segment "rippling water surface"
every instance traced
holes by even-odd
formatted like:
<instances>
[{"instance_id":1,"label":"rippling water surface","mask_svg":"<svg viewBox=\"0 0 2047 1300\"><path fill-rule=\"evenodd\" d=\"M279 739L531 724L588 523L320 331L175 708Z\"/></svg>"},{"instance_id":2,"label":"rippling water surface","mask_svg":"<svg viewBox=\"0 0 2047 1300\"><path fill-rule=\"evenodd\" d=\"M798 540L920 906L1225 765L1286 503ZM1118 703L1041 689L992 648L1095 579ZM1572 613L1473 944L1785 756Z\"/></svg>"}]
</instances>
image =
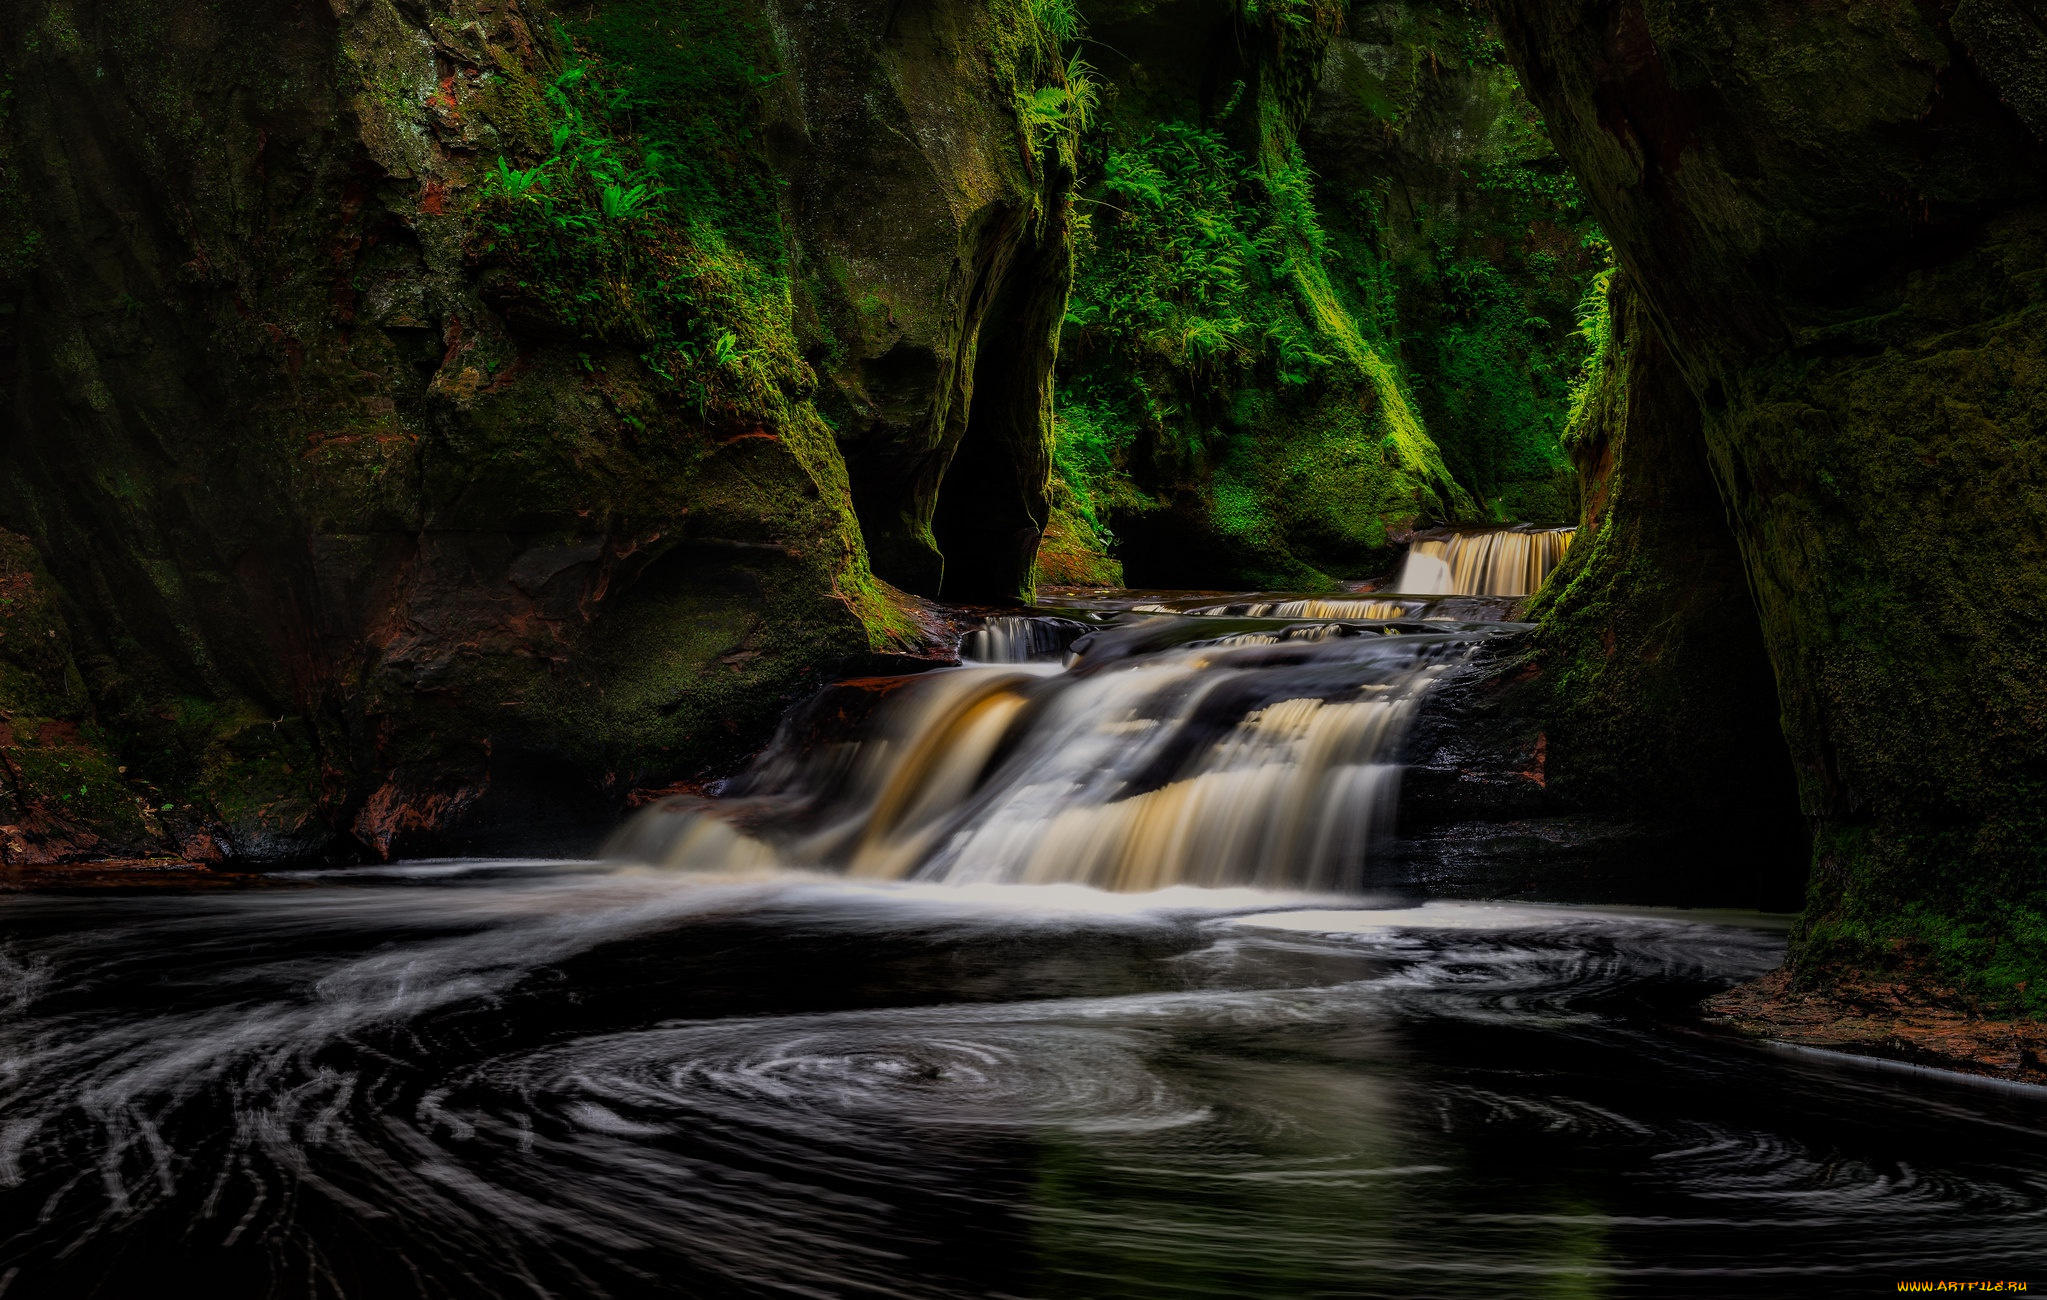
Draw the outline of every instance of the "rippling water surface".
<instances>
[{"instance_id":1,"label":"rippling water surface","mask_svg":"<svg viewBox=\"0 0 2047 1300\"><path fill-rule=\"evenodd\" d=\"M865 885L801 877L722 880L539 863L449 863L291 879L239 890L9 897L0 902L0 1276L6 1296L133 1296L203 1286L210 1295L1606 1296L1875 1294L1903 1276L2020 1276L2047 1256L2047 1101L1765 1052L1685 1027L1697 998L1777 964L1783 935L1764 918L1435 903L1416 907L1226 891L1109 895L1074 887Z\"/></svg>"}]
</instances>

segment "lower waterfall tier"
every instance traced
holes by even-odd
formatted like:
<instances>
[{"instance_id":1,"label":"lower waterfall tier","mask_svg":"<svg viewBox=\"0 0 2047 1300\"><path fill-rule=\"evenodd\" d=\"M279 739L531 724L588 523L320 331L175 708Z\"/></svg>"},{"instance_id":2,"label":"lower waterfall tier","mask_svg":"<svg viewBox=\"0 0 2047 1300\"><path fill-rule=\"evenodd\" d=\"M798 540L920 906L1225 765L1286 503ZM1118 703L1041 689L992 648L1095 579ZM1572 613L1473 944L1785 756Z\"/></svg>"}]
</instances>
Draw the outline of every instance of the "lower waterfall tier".
<instances>
[{"instance_id":1,"label":"lower waterfall tier","mask_svg":"<svg viewBox=\"0 0 2047 1300\"><path fill-rule=\"evenodd\" d=\"M1074 618L1006 618L975 634L968 651L1025 659L845 684L794 718L770 751L719 800L675 799L645 810L613 843L617 856L668 866L730 871L772 864L847 872L854 876L970 883L1078 883L1116 890L1150 890L1181 884L1320 890L1357 889L1374 841L1388 829L1399 780L1400 746L1418 703L1441 674L1505 625L1427 617L1428 602L1358 603L1367 612L1344 621L1161 611L1155 602L1126 611L1074 611ZM818 734L817 717L865 715L850 734Z\"/></svg>"}]
</instances>

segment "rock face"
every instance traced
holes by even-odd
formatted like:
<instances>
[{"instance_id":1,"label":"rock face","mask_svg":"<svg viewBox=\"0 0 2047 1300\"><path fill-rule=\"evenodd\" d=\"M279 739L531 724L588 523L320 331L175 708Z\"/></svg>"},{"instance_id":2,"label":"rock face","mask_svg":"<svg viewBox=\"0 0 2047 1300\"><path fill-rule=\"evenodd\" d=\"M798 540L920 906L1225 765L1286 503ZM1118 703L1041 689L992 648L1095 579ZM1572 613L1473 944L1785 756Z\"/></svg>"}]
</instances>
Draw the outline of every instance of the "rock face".
<instances>
[{"instance_id":1,"label":"rock face","mask_svg":"<svg viewBox=\"0 0 2047 1300\"><path fill-rule=\"evenodd\" d=\"M2047 989L2047 686L2040 614L2047 594L2047 372L2040 267L2047 256L2047 155L2042 148L2043 16L2024 0L1967 0L1952 6L1873 3L1679 5L1655 0L1500 0L1498 22L1562 155L1572 164L1691 391L1702 400L1703 436L1760 612L1805 810L1818 827L1812 889L1793 964L1802 980L1892 964L1998 1004L2040 1008Z\"/></svg>"},{"instance_id":2,"label":"rock face","mask_svg":"<svg viewBox=\"0 0 2047 1300\"><path fill-rule=\"evenodd\" d=\"M1496 645L1425 698L1401 802L1406 870L1437 892L1796 908L1809 852L1754 604L1706 462L1698 405L1622 273L1609 276L1585 327L1594 344L1565 440L1580 470L1584 515L1571 550L1522 615L1538 624L1528 635Z\"/></svg>"},{"instance_id":3,"label":"rock face","mask_svg":"<svg viewBox=\"0 0 2047 1300\"><path fill-rule=\"evenodd\" d=\"M1782 858L1785 841L1802 853L1791 764L1778 719L1773 679L1744 570L1707 464L1698 405L1625 274L1614 274L1598 311L1587 320L1596 345L1566 441L1580 472L1584 510L1579 533L1562 564L1528 605L1527 616L1538 622L1533 657L1544 681L1543 713L1549 738L1546 784L1581 803L1693 822L1726 847L1730 857Z\"/></svg>"},{"instance_id":4,"label":"rock face","mask_svg":"<svg viewBox=\"0 0 2047 1300\"><path fill-rule=\"evenodd\" d=\"M1591 276L1604 264L1606 250L1580 190L1553 149L1480 9L1467 3L1406 1L1353 5L1344 30L1332 39L1300 137L1341 262L1340 278L1368 283L1371 308L1397 343L1418 413L1453 474L1486 518L1559 525L1576 521L1573 472L1560 440L1583 350L1575 316Z\"/></svg>"},{"instance_id":5,"label":"rock face","mask_svg":"<svg viewBox=\"0 0 2047 1300\"><path fill-rule=\"evenodd\" d=\"M0 488L7 570L37 631L0 638L14 800L0 857L23 861L153 852L253 860L445 851L497 839L525 848L607 819L634 791L686 780L759 742L784 704L837 664L916 646L918 621L889 588L996 604L1028 596L1035 574L1103 582L1112 518L1138 581L1314 585L1385 566L1389 536L1408 523L1482 511L1445 464L1401 377L1396 331L1375 305L1382 202L1315 182L1301 139L1350 157L1359 79L1324 75L1341 8L1257 11L1206 0L1118 3L611 0L551 10L542 0L22 1L0 32L10 91L0 125L0 341L12 414ZM1417 5L1377 36L1418 69L1477 30L1460 7ZM1151 314L1100 294L1066 314L1076 240L1095 257L1095 288L1162 289ZM1465 118L1394 107L1415 150ZM1078 357L1065 373L1066 431L1055 444L1051 397L1062 326ZM1078 59L1082 17L1098 25L1094 72ZM1185 239L1227 236L1191 260Z\"/></svg>"},{"instance_id":6,"label":"rock face","mask_svg":"<svg viewBox=\"0 0 2047 1300\"><path fill-rule=\"evenodd\" d=\"M1416 522L1472 514L1471 498L1452 478L1399 377L1396 351L1329 235L1324 198L1299 144L1329 42L1345 21L1341 5L1241 6L1206 0L1113 0L1083 6L1091 26L1087 52L1101 76L1100 128L1083 163L1076 289L1060 351L1058 477L1064 534L1096 538L1112 530L1128 581L1143 586L1317 587L1391 567L1390 534Z\"/></svg>"},{"instance_id":7,"label":"rock face","mask_svg":"<svg viewBox=\"0 0 2047 1300\"><path fill-rule=\"evenodd\" d=\"M488 826L524 845L609 815L631 788L675 779L751 744L822 667L917 640L917 628L870 571L857 511L884 575L921 591L1025 593L1044 506L1050 367L1068 257L1063 146L1019 121L1017 102L1062 78L1056 43L1022 7L931 3L762 6L610 0L555 14L528 0L24 0L0 29L8 78L0 216L11 416L0 486L6 517L1 689L13 818L0 852L11 860L161 851L257 858L459 848ZM937 491L954 456L974 471L949 523ZM933 537L945 537L954 579L941 576Z\"/></svg>"},{"instance_id":8,"label":"rock face","mask_svg":"<svg viewBox=\"0 0 2047 1300\"><path fill-rule=\"evenodd\" d=\"M1014 94L1064 82L1064 69L1022 2L984 6L941 0L895 5L783 3L767 17L792 58L793 86L768 103L767 142L777 170L790 182L795 254L824 332L809 354L832 387L820 400L847 458L854 501L876 573L905 590L956 600L1009 602L1030 595L1035 553L1047 520L1052 366L1072 273L1070 236L1073 136L1062 97L1043 120L1020 120Z\"/></svg>"}]
</instances>

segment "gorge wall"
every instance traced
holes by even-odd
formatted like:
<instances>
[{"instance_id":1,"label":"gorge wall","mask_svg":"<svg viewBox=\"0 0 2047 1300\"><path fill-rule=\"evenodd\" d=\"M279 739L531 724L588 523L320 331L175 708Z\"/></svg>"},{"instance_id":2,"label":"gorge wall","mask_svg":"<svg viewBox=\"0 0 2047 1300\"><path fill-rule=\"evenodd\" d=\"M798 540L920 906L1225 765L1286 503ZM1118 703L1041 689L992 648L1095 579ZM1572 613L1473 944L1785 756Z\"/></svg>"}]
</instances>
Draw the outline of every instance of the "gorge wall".
<instances>
[{"instance_id":1,"label":"gorge wall","mask_svg":"<svg viewBox=\"0 0 2047 1300\"><path fill-rule=\"evenodd\" d=\"M1312 588L1388 570L1405 529L1441 520L1570 523L1577 510L1560 435L1582 351L1574 311L1604 252L1588 214L1475 6L1465 3L1235 5L1212 0L1087 4L1084 49L1101 82L1100 124L1081 154L1077 284L1060 351L1055 521L1045 570L1055 580L1089 580L1085 553L1113 534L1126 578L1135 585Z\"/></svg>"},{"instance_id":2,"label":"gorge wall","mask_svg":"<svg viewBox=\"0 0 2047 1300\"><path fill-rule=\"evenodd\" d=\"M1569 552L1525 608L1537 626L1528 638L1495 642L1425 699L1402 791L1402 856L1414 877L1445 894L1798 908L1811 849L1779 720L1775 685L1744 568L1707 462L1699 406L1624 271L1603 275L1584 325L1592 346L1563 439L1579 472L1583 518Z\"/></svg>"},{"instance_id":3,"label":"gorge wall","mask_svg":"<svg viewBox=\"0 0 2047 1300\"><path fill-rule=\"evenodd\" d=\"M2041 612L2047 592L2041 269L2047 249L2047 24L2023 0L1964 0L1957 4L1678 5L1651 0L1503 0L1495 6L1503 37L1691 393L1701 400L1703 442L1756 598L1805 810L1818 827L1811 894L1794 946L1793 972L1807 983L1898 977L1987 1006L2038 1010L2047 991L2047 816Z\"/></svg>"},{"instance_id":4,"label":"gorge wall","mask_svg":"<svg viewBox=\"0 0 2047 1300\"><path fill-rule=\"evenodd\" d=\"M0 26L8 79L0 146L0 317L10 415L0 490L0 692L7 862L150 854L258 861L533 846L612 819L629 801L731 764L823 675L929 647L928 597L1001 604L1048 582L1315 588L1386 570L1404 531L1433 522L1587 519L1586 540L1543 598L1537 642L1482 683L1514 777L1535 770L1543 814L1778 821L1780 758L1753 614L1711 484L1731 472L1705 356L1723 305L1700 306L1692 347L1671 346L1668 268L1639 262L1655 222L1626 223L1580 194L1481 13L1467 3L1237 5L1220 0L863 4L613 0L555 12L534 0L337 0L324 4L22 0ZM1585 294L1609 256L1594 211L1623 241L1638 299ZM1764 600L1780 677L1792 605ZM1522 807L1494 790L1489 817Z\"/></svg>"},{"instance_id":5,"label":"gorge wall","mask_svg":"<svg viewBox=\"0 0 2047 1300\"><path fill-rule=\"evenodd\" d=\"M917 0L912 4L609 0L555 9L538 0L19 1L0 16L0 343L10 415L0 474L0 691L7 861L160 853L251 860L443 851L602 823L640 792L705 774L759 743L784 704L834 668L927 645L914 595L1004 603L1046 581L1114 580L1168 583L1314 586L1387 568L1402 529L1439 520L1567 516L1559 432L1576 352L1570 306L1601 257L1579 202L1468 3L1379 5Z\"/></svg>"},{"instance_id":6,"label":"gorge wall","mask_svg":"<svg viewBox=\"0 0 2047 1300\"><path fill-rule=\"evenodd\" d=\"M1056 34L1026 5L601 3L559 12L518 0L23 1L5 10L4 251L8 399L0 617L10 861L167 851L200 858L387 855L460 846L485 827L524 837L613 815L632 788L685 776L756 745L786 701L836 662L916 644L919 629L875 574L922 593L1002 598L1026 593L1044 505L1052 350L1066 286L1070 134L1058 106L1065 69ZM939 563L937 480L951 458L971 465L946 551Z\"/></svg>"},{"instance_id":7,"label":"gorge wall","mask_svg":"<svg viewBox=\"0 0 2047 1300\"><path fill-rule=\"evenodd\" d=\"M1706 459L1696 402L1626 274L1614 273L1589 328L1596 344L1566 440L1580 475L1584 522L1569 554L1526 610L1539 625L1528 657L1540 670L1534 714L1544 719L1553 759L1546 764L1547 785L1564 798L1687 821L1719 861L1703 873L1774 869L1780 882L1801 880L1807 847L1797 818L1791 766L1778 719L1775 686L1745 572Z\"/></svg>"}]
</instances>

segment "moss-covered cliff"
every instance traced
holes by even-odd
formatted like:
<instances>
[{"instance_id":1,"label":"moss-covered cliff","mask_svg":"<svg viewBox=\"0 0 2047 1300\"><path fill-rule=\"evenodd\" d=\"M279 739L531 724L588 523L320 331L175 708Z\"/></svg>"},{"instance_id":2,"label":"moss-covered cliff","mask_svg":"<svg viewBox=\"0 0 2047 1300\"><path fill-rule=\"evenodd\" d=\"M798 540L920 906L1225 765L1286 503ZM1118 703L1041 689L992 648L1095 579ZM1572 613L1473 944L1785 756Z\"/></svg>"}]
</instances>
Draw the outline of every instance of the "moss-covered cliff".
<instances>
[{"instance_id":1,"label":"moss-covered cliff","mask_svg":"<svg viewBox=\"0 0 2047 1300\"><path fill-rule=\"evenodd\" d=\"M910 621L870 571L862 520L883 575L935 593L937 484L951 458L977 466L947 556L970 594L1027 592L1049 458L1049 373L1067 262L1066 144L1054 129L1066 67L1046 11L1026 5L809 5L613 0L557 12L517 0L225 4L204 0L31 0L8 13L1 233L11 326L11 437L0 475L18 597L36 610L3 648L15 811L6 854L181 850L180 816L234 855L394 853L459 843L476 826L531 830L603 816L632 787L686 775L751 743L820 668L915 637Z\"/></svg>"},{"instance_id":2,"label":"moss-covered cliff","mask_svg":"<svg viewBox=\"0 0 2047 1300\"><path fill-rule=\"evenodd\" d=\"M1301 138L1302 152L1316 173L1339 275L1357 287L1382 336L1394 340L1420 417L1443 453L1444 463L1487 520L1563 524L1576 522L1573 474L1560 443L1572 380L1584 353L1573 312L1604 257L1604 243L1574 180L1552 147L1478 4L1439 2L1354 5L1344 31L1333 39Z\"/></svg>"},{"instance_id":3,"label":"moss-covered cliff","mask_svg":"<svg viewBox=\"0 0 2047 1300\"><path fill-rule=\"evenodd\" d=\"M1299 3L1243 7L1225 0L1088 5L1089 53L1102 80L1101 127L1089 140L1077 241L1080 268L1062 345L1057 466L1085 533L1114 533L1130 581L1150 585L1314 586L1384 558L1388 527L1471 510L1415 412L1385 341L1370 336L1351 285L1334 280L1313 177L1296 141L1329 40L1344 20L1340 7Z\"/></svg>"},{"instance_id":4,"label":"moss-covered cliff","mask_svg":"<svg viewBox=\"0 0 2047 1300\"><path fill-rule=\"evenodd\" d=\"M1959 5L1734 3L1697 8L1651 0L1502 0L1495 8L1524 78L1703 410L1703 437L1756 597L1805 808L1819 827L1809 907L1794 947L1794 971L1808 983L1885 970L1995 1006L2040 1008L2047 985L2047 703L2040 622L2047 581L2040 265L2047 256L2047 117L2039 91L2047 31L2032 8L2005 0L1964 0Z\"/></svg>"},{"instance_id":5,"label":"moss-covered cliff","mask_svg":"<svg viewBox=\"0 0 2047 1300\"><path fill-rule=\"evenodd\" d=\"M1072 503L1072 536L1116 543L1133 583L1314 587L1387 567L1390 541L1417 523L1486 518L1563 522L1574 510L1560 436L1570 375L1582 354L1570 313L1597 263L1596 239L1569 178L1468 4L1254 5L1178 0L1172 3L1088 4L1088 53L1102 82L1101 125L1084 158L1076 290L1062 347L1057 490Z\"/></svg>"},{"instance_id":6,"label":"moss-covered cliff","mask_svg":"<svg viewBox=\"0 0 2047 1300\"><path fill-rule=\"evenodd\" d=\"M1584 507L1579 530L1564 560L1525 606L1532 630L1494 638L1424 697L1409 745L1401 798L1402 842L1385 855L1387 869L1431 890L1450 894L1728 906L1796 907L1810 851L1754 602L1707 463L1697 403L1624 273L1607 271L1590 288L1581 314L1590 352L1576 382L1564 441L1575 463Z\"/></svg>"},{"instance_id":7,"label":"moss-covered cliff","mask_svg":"<svg viewBox=\"0 0 2047 1300\"><path fill-rule=\"evenodd\" d=\"M1697 404L1625 274L1612 274L1595 286L1585 330L1593 344L1564 437L1579 472L1584 507L1581 531L1564 561L1527 608L1539 625L1531 649L1533 710L1545 726L1545 779L1556 796L1582 806L1695 824L1721 858L1690 869L1757 877L1762 893L1783 901L1803 873L1804 841L1770 668L1741 561L1707 464Z\"/></svg>"}]
</instances>

